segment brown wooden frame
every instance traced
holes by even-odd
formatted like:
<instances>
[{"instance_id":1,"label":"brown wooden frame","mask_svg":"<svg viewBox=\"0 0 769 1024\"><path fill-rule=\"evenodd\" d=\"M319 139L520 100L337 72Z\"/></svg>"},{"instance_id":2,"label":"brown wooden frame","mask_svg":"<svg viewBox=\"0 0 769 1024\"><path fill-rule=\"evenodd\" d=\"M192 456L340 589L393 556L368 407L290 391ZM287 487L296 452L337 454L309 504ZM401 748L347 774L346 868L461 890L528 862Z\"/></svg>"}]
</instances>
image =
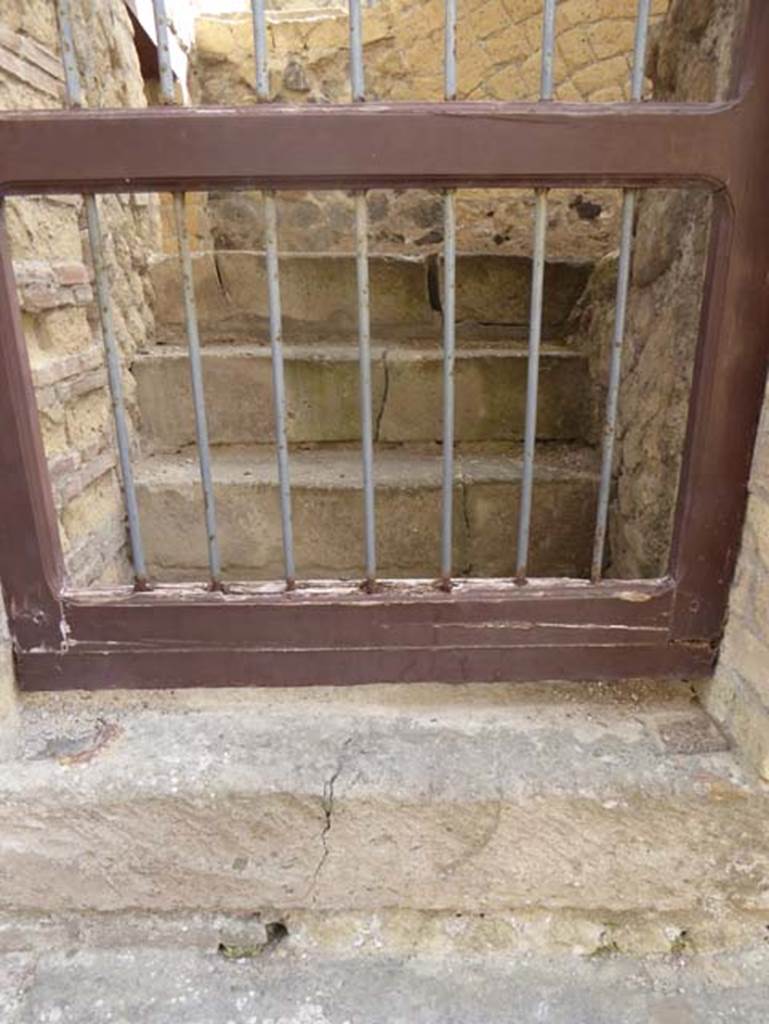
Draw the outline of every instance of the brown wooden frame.
<instances>
[{"instance_id":1,"label":"brown wooden frame","mask_svg":"<svg viewBox=\"0 0 769 1024\"><path fill-rule=\"evenodd\" d=\"M733 98L729 103L614 105L444 103L285 108L38 112L0 115L0 195L62 192L200 189L230 185L278 188L488 186L706 186L715 192L715 213L669 573L665 580L592 583L534 581L523 589L508 581L460 583L449 595L425 585L390 585L371 595L346 585L300 588L290 594L247 586L226 594L188 587L70 593L63 589L62 558L7 242L0 236L0 568L21 686L28 690L53 688L345 684L385 681L472 681L708 674L714 664L741 535L753 444L765 388L769 331L769 4L752 0Z\"/></svg>"}]
</instances>

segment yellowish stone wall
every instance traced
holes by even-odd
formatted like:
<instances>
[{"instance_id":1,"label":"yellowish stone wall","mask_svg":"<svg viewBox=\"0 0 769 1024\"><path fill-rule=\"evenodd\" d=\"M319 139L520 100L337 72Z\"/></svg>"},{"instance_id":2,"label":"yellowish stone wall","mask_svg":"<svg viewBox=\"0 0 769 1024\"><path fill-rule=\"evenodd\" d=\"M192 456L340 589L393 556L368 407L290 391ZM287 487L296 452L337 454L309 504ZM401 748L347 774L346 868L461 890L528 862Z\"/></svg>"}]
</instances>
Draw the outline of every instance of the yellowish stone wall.
<instances>
[{"instance_id":1,"label":"yellowish stone wall","mask_svg":"<svg viewBox=\"0 0 769 1024\"><path fill-rule=\"evenodd\" d=\"M724 722L729 731L737 738L763 776L769 781L769 435L769 395L768 391L759 431L750 484L750 495L739 563L730 601L729 618L716 677L703 690L708 709Z\"/></svg>"},{"instance_id":2,"label":"yellowish stone wall","mask_svg":"<svg viewBox=\"0 0 769 1024\"><path fill-rule=\"evenodd\" d=\"M70 582L78 585L128 578L125 526L116 465L111 413L98 319L96 314L82 200L75 196L12 198L4 204L35 387ZM145 343L152 329L147 261L157 242L159 222L155 202L144 196L100 197L103 235L110 265L115 327L125 364L130 363L134 351ZM5 0L0 17L0 109L58 108L64 102L54 7L48 0ZM73 0L77 49L88 58L80 63L85 99L90 106L144 106L146 101L130 22L123 4ZM130 413L136 415L131 376L124 374Z\"/></svg>"},{"instance_id":3,"label":"yellowish stone wall","mask_svg":"<svg viewBox=\"0 0 769 1024\"><path fill-rule=\"evenodd\" d=\"M459 99L530 100L538 97L541 53L542 0L467 0L459 5L458 48ZM444 0L381 0L364 11L364 41L367 94L377 100L434 100L442 98ZM609 102L627 99L637 0L560 0L557 10L556 98L562 100ZM345 7L322 6L311 13L288 10L272 12L269 25L270 80L272 97L287 102L339 102L349 100L348 23ZM201 102L219 105L254 103L253 39L249 16L203 17L197 22L193 93ZM618 192L585 189L555 191L551 198L548 247L551 259L596 260L616 246L618 227ZM533 200L529 191L477 191L460 193L458 207L459 246L462 250L527 255L531 248ZM288 251L353 251L354 219L350 197L337 193L285 193L281 205L281 246ZM384 192L371 194L371 245L378 252L426 252L441 247L441 203L436 193ZM257 249L263 246L262 206L257 194L212 194L207 225L218 248ZM655 24L667 8L667 0L653 0ZM199 245L206 248L208 236L201 232Z\"/></svg>"},{"instance_id":4,"label":"yellowish stone wall","mask_svg":"<svg viewBox=\"0 0 769 1024\"><path fill-rule=\"evenodd\" d=\"M537 98L539 87L543 0L467 0L459 5L458 44L459 99L525 100ZM380 100L435 99L442 97L444 0L381 0L364 11L364 42L368 96ZM556 97L561 100L608 102L627 98L637 0L561 0L557 9ZM273 12L269 27L271 85L273 95L285 100L338 101L349 98L347 17L344 8L322 8L313 15L302 12ZM199 85L202 94L222 102L250 102L253 97L252 33L249 15L198 19L196 34L199 59L211 73ZM654 20L668 8L667 0L653 0Z\"/></svg>"}]
</instances>

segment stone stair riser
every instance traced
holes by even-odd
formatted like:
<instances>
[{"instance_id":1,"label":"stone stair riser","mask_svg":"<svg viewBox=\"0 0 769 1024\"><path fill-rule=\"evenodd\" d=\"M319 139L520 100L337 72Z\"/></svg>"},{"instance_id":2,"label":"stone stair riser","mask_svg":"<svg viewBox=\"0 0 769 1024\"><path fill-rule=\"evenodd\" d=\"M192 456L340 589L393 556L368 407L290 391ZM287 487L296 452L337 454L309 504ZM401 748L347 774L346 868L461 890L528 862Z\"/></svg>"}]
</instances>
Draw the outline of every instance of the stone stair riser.
<instances>
[{"instance_id":1,"label":"stone stair riser","mask_svg":"<svg viewBox=\"0 0 769 1024\"><path fill-rule=\"evenodd\" d=\"M360 439L359 370L355 353L315 355L295 354L289 347L285 360L288 436L292 442L352 442ZM250 444L274 441L271 363L268 349L222 351L218 348L204 353L204 373L209 431L213 444ZM456 437L459 442L521 440L525 413L527 360L524 350L507 353L462 353L456 363ZM373 402L377 439L383 442L439 441L442 435L443 386L441 353L375 352L373 359ZM170 450L192 443L195 436L188 358L183 349L141 357L134 365L144 435L156 449ZM588 425L588 377L586 361L577 356L544 353L541 361L537 436L544 440L573 441L585 436Z\"/></svg>"},{"instance_id":2,"label":"stone stair riser","mask_svg":"<svg viewBox=\"0 0 769 1024\"><path fill-rule=\"evenodd\" d=\"M300 336L309 328L333 329L353 337L358 323L355 260L350 256L320 256L286 255L281 257L281 295L285 337ZM264 327L268 317L266 273L263 253L224 251L194 256L194 275L198 313L205 339L229 338L235 332ZM371 323L374 330L439 333L442 279L439 261L374 256L370 260ZM499 324L514 329L524 329L529 318L531 261L523 258L481 255L459 255L457 266L457 322L462 323ZM549 264L546 271L544 321L545 332L558 331L566 321L587 280L589 264ZM153 262L151 272L156 298L156 314L160 325L182 325L183 311L177 258L169 255Z\"/></svg>"},{"instance_id":3,"label":"stone stair riser","mask_svg":"<svg viewBox=\"0 0 769 1024\"><path fill-rule=\"evenodd\" d=\"M318 469L322 483L295 482L292 491L295 547L298 573L303 578L353 578L363 575L363 514L359 472L349 470L335 479ZM408 472L377 487L376 500L379 575L386 577L438 577L441 494L439 469L440 455L435 456L436 471L428 476ZM206 551L197 467L191 459L184 474L169 479L139 474L138 494L148 559L153 572L161 579L206 578ZM226 572L232 578L281 578L283 570L278 489L276 480L255 479L246 468L223 479L214 469L221 548ZM454 561L457 574L509 577L515 570L515 542L520 486L519 479L500 480L469 477L454 488ZM535 490L531 547L531 571L534 576L586 577L589 567L597 485L591 474L540 479Z\"/></svg>"}]
</instances>

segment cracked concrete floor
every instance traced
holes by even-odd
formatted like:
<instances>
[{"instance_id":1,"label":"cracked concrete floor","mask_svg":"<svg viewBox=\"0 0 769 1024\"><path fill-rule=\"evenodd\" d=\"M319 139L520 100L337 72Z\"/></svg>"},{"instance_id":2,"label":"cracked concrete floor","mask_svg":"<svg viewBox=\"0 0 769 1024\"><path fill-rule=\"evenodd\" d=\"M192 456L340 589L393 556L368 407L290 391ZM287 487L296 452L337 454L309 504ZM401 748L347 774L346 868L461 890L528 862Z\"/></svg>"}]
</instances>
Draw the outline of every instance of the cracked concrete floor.
<instances>
[{"instance_id":1,"label":"cracked concrete floor","mask_svg":"<svg viewBox=\"0 0 769 1024\"><path fill-rule=\"evenodd\" d=\"M0 958L0 1020L5 1024L277 1024L598 1024L706 1024L713 1022L764 1024L769 1018L769 946L737 953L682 958L560 957L524 956L501 958L392 958L381 955L339 960L302 956L280 948L251 960L229 961L210 951L172 949L108 949L8 954Z\"/></svg>"}]
</instances>

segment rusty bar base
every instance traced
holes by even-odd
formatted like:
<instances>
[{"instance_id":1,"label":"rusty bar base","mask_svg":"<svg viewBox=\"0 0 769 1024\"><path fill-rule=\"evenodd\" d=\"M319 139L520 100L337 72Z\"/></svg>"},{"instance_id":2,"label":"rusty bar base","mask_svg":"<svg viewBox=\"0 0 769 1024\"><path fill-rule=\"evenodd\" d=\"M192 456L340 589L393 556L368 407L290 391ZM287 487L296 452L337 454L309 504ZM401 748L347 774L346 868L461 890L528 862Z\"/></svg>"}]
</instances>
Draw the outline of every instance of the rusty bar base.
<instances>
[{"instance_id":1,"label":"rusty bar base","mask_svg":"<svg viewBox=\"0 0 769 1024\"><path fill-rule=\"evenodd\" d=\"M429 584L383 582L376 594L362 596L357 585L320 585L287 593L211 593L204 590L169 586L149 593L82 594L64 599L67 643L61 650L20 652L17 661L23 690L204 686L281 686L348 685L378 682L423 682L522 681L558 679L706 676L713 669L714 653L711 644L676 644L669 637L675 590L671 580L592 584L577 582L533 580L524 591L512 583L481 581L458 584L451 593L441 593Z\"/></svg>"},{"instance_id":2,"label":"rusty bar base","mask_svg":"<svg viewBox=\"0 0 769 1024\"><path fill-rule=\"evenodd\" d=\"M376 594L363 595L355 583L296 588L293 592L255 593L233 583L225 595L200 588L161 586L149 593L97 591L66 596L63 607L64 633L69 644L155 644L159 646L260 646L305 647L418 645L425 642L444 644L447 630L475 630L475 646L481 634L493 643L509 642L526 642L532 628L565 638L575 630L606 631L608 640L627 633L647 642L669 639L675 590L671 580L592 584L578 582L531 580L526 589L501 581L456 582L451 592L442 592L429 582L406 584L380 580ZM61 650L61 641L48 650Z\"/></svg>"},{"instance_id":3,"label":"rusty bar base","mask_svg":"<svg viewBox=\"0 0 769 1024\"><path fill-rule=\"evenodd\" d=\"M517 647L424 647L272 650L268 649L199 648L171 650L111 645L85 651L76 647L63 654L40 653L20 655L18 666L24 692L108 689L171 689L197 687L277 687L344 686L380 683L463 683L633 679L638 677L699 679L711 675L715 655L710 645L661 643L657 644L593 643L586 637L568 644L535 643Z\"/></svg>"}]
</instances>

